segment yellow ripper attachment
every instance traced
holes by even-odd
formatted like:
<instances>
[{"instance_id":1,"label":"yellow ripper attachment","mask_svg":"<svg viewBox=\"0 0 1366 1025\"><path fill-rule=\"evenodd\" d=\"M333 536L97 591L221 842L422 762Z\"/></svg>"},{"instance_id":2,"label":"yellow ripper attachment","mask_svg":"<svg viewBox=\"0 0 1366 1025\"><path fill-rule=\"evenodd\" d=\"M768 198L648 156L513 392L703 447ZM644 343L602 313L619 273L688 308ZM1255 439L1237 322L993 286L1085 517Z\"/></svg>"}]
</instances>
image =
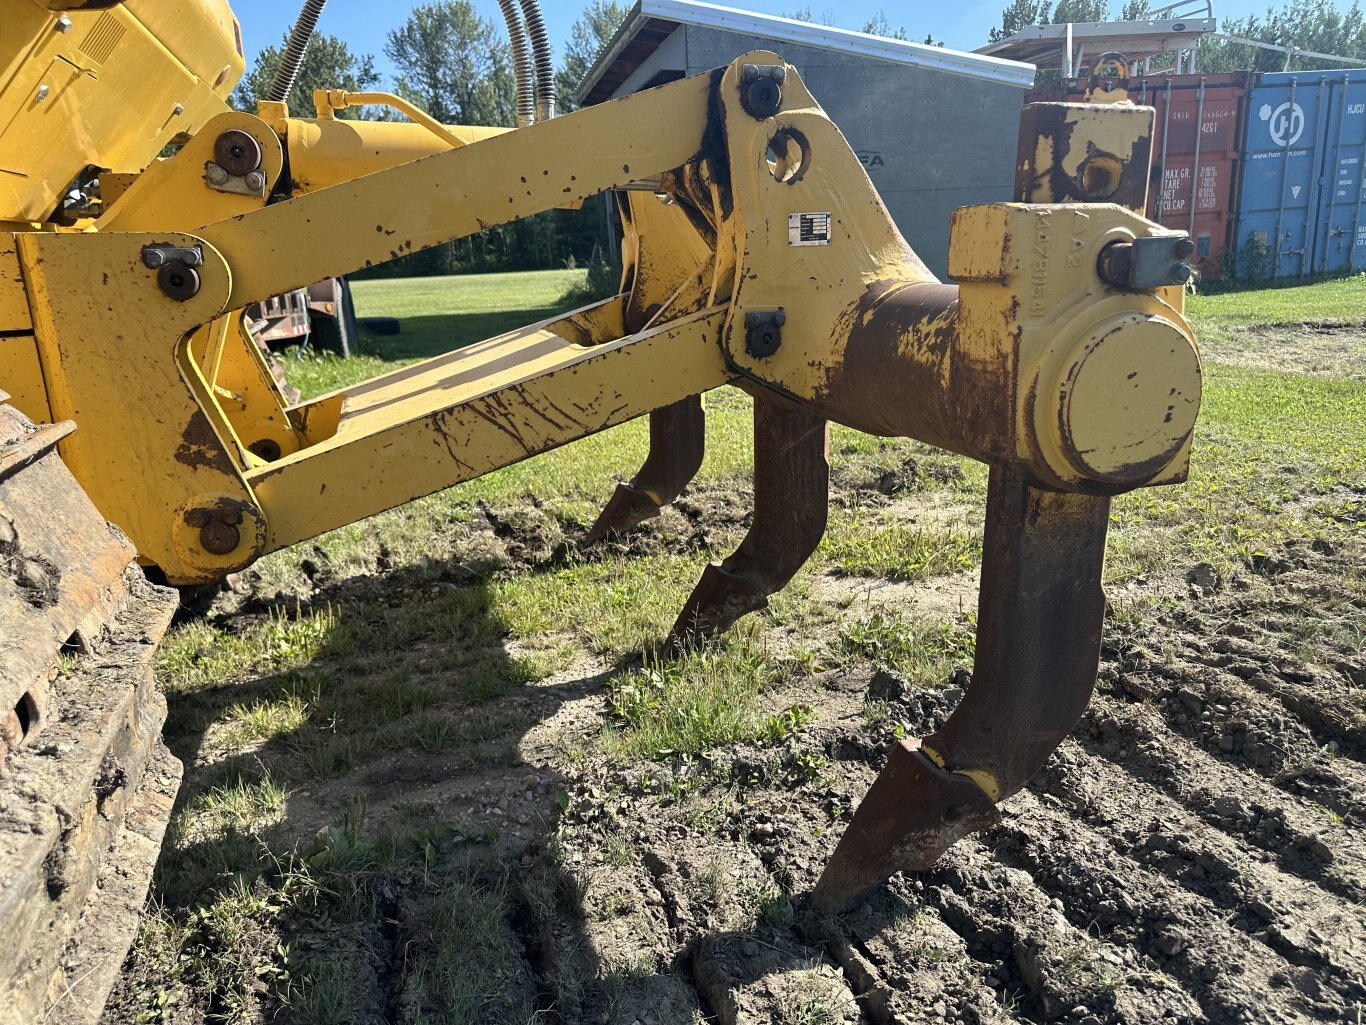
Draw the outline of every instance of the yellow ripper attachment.
<instances>
[{"instance_id":1,"label":"yellow ripper attachment","mask_svg":"<svg viewBox=\"0 0 1366 1025\"><path fill-rule=\"evenodd\" d=\"M900 747L854 819L814 897L825 911L846 907L899 868L925 867L959 836L994 822L994 804L1020 788L1077 721L1095 681L1103 603L1100 585L1109 495L1184 479L1201 390L1199 354L1181 308L1191 240L1142 219L1153 116L1149 107L1038 105L1027 109L1021 133L1019 202L961 209L952 224L949 285L937 281L897 232L857 158L789 65L761 50L715 71L530 126L447 148L352 180L330 161L366 143L375 125L297 120L273 104L261 119L226 113L157 170L158 189L128 188L137 206L106 213L109 232L19 235L0 251L0 283L23 273L47 408L83 424L62 452L103 513L129 530L142 557L179 584L215 579L263 554L650 412L651 458L601 515L592 537L636 525L677 496L700 464L704 437L700 394L732 381L755 396L755 518L737 553L706 570L673 629L676 644L714 633L768 602L814 550L826 526L828 422L924 441L991 464L975 680L951 721L932 737ZM625 274L621 296L288 409L233 319L247 303L609 190L622 190ZM248 155L232 172L266 179L255 195L205 185L204 162L225 136ZM282 175L292 165L330 186L313 192Z\"/></svg>"}]
</instances>

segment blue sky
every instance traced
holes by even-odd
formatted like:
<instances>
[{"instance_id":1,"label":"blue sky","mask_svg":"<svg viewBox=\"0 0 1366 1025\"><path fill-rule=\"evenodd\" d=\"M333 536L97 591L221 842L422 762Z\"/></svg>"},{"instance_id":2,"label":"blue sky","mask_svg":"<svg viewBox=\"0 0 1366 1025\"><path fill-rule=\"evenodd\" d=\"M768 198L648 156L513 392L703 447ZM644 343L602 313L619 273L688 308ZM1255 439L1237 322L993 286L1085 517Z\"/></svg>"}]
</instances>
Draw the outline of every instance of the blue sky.
<instances>
[{"instance_id":1,"label":"blue sky","mask_svg":"<svg viewBox=\"0 0 1366 1025\"><path fill-rule=\"evenodd\" d=\"M829 10L836 24L856 29L880 10L885 12L893 25L904 25L912 39L923 39L927 32L952 47L970 50L985 43L989 29L999 23L1000 12L1008 0L960 0L954 3L898 3L892 0L729 0L728 5L779 16L808 5L817 14ZM376 2L372 0L331 0L321 18L320 29L341 37L356 51L372 54L388 87L393 70L382 54L386 33L400 25L415 4L404 2ZM260 47L276 42L289 30L302 4L297 0L230 0L242 25L249 64ZM558 0L542 0L542 8L557 57L582 4ZM1241 17L1251 13L1263 14L1268 6L1267 0L1213 0L1216 17ZM475 0L475 5L485 17L502 26L497 0ZM1122 0L1111 0L1112 7L1118 8ZM1347 7L1347 0L1339 0L1338 6Z\"/></svg>"}]
</instances>

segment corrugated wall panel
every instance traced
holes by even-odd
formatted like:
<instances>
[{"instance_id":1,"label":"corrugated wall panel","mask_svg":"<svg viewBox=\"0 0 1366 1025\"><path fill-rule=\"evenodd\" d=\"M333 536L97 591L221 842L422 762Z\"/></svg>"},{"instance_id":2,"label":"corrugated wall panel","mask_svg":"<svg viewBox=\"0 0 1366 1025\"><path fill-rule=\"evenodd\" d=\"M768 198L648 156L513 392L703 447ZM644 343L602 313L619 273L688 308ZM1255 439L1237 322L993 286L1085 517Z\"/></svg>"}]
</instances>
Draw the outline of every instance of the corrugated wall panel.
<instances>
[{"instance_id":1,"label":"corrugated wall panel","mask_svg":"<svg viewBox=\"0 0 1366 1025\"><path fill-rule=\"evenodd\" d=\"M1236 237L1242 276L1292 277L1349 271L1366 267L1366 233L1362 229L1366 192L1361 163L1366 154L1366 70L1325 72L1264 74L1249 94L1243 176Z\"/></svg>"},{"instance_id":2,"label":"corrugated wall panel","mask_svg":"<svg viewBox=\"0 0 1366 1025\"><path fill-rule=\"evenodd\" d=\"M1314 269L1316 273L1331 273L1366 269L1366 180L1363 176L1363 163L1366 159L1366 74L1358 72L1354 75L1345 73L1330 78L1328 103L1330 114L1324 139L1326 150L1321 174L1322 184L1319 191L1320 209L1316 221L1316 237L1314 249Z\"/></svg>"}]
</instances>

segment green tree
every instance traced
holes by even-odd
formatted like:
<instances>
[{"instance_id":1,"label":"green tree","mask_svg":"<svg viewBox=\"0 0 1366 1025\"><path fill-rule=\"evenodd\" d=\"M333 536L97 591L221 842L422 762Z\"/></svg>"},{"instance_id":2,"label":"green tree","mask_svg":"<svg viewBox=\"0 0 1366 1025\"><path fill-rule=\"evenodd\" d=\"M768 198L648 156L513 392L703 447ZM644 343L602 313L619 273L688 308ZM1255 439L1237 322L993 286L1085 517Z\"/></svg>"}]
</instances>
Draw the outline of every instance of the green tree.
<instances>
[{"instance_id":1,"label":"green tree","mask_svg":"<svg viewBox=\"0 0 1366 1025\"><path fill-rule=\"evenodd\" d=\"M1033 25L1095 22L1108 20L1108 8L1106 0L1057 0L1056 6L1049 0L1014 0L1002 11L1001 26L992 29L989 34L990 41L994 42L1007 38L1024 28Z\"/></svg>"},{"instance_id":2,"label":"green tree","mask_svg":"<svg viewBox=\"0 0 1366 1025\"><path fill-rule=\"evenodd\" d=\"M879 10L872 18L863 23L859 30L864 33L906 41L909 37L904 26L894 28L883 10ZM834 12L828 9L818 15L814 14L810 5L784 15L790 19L807 22L816 22L833 28L836 24Z\"/></svg>"},{"instance_id":3,"label":"green tree","mask_svg":"<svg viewBox=\"0 0 1366 1025\"><path fill-rule=\"evenodd\" d=\"M991 29L989 36L990 42L997 42L1010 36L1028 26L1048 23L1050 19L1051 5L1050 0L1013 0L1002 12L1000 26Z\"/></svg>"},{"instance_id":4,"label":"green tree","mask_svg":"<svg viewBox=\"0 0 1366 1025\"><path fill-rule=\"evenodd\" d=\"M879 10L874 17L865 23L860 30L864 33L901 40L908 40L907 31L903 25L894 29L883 11Z\"/></svg>"},{"instance_id":5,"label":"green tree","mask_svg":"<svg viewBox=\"0 0 1366 1025\"><path fill-rule=\"evenodd\" d=\"M563 110L572 109L572 96L591 69L596 60L625 21L630 9L629 5L610 0L592 0L571 28L562 63L556 74L557 106Z\"/></svg>"},{"instance_id":6,"label":"green tree","mask_svg":"<svg viewBox=\"0 0 1366 1025\"><path fill-rule=\"evenodd\" d=\"M815 15L811 7L807 6L784 15L793 20L808 22L816 22L828 26L835 26L834 13L828 8L819 15Z\"/></svg>"},{"instance_id":7,"label":"green tree","mask_svg":"<svg viewBox=\"0 0 1366 1025\"><path fill-rule=\"evenodd\" d=\"M380 82L372 56L353 54L346 43L334 36L318 32L312 37L302 59L299 73L287 98L291 112L298 116L311 116L314 109L312 95L316 89L341 88L352 92L368 89ZM278 68L286 34L280 47L267 46L258 53L252 67L245 75L231 96L231 102L238 109L252 113L256 112L258 100L266 96ZM343 117L364 116L364 112L353 108L338 114Z\"/></svg>"},{"instance_id":8,"label":"green tree","mask_svg":"<svg viewBox=\"0 0 1366 1025\"><path fill-rule=\"evenodd\" d=\"M395 90L445 124L512 126L515 122L515 85L509 46L501 30L479 16L470 0L440 0L415 6L404 23L388 35L384 53L399 70Z\"/></svg>"},{"instance_id":9,"label":"green tree","mask_svg":"<svg viewBox=\"0 0 1366 1025\"><path fill-rule=\"evenodd\" d=\"M1357 60L1366 60L1366 26L1359 0L1354 0L1349 7L1342 8L1327 0L1292 0L1279 9L1268 9L1264 17L1251 16L1220 21L1221 31L1225 34L1280 46L1319 52ZM1197 58L1199 70L1208 72L1310 70L1339 66L1333 60L1293 55L1219 40L1202 43Z\"/></svg>"},{"instance_id":10,"label":"green tree","mask_svg":"<svg viewBox=\"0 0 1366 1025\"><path fill-rule=\"evenodd\" d=\"M515 78L504 26L481 18L470 0L440 0L417 5L399 28L389 33L384 52L399 70L395 90L446 124L515 125ZM489 229L428 251L407 256L375 272L379 274L416 275L554 267L588 259L603 233L597 226L602 217L600 204L588 204L583 211L551 211ZM598 49L589 42L593 32L606 32L615 6L622 17L625 8L598 1L588 8L589 34L580 34L579 58L590 63Z\"/></svg>"},{"instance_id":11,"label":"green tree","mask_svg":"<svg viewBox=\"0 0 1366 1025\"><path fill-rule=\"evenodd\" d=\"M1145 20L1148 16L1150 8L1149 0L1127 0L1120 13L1120 20L1127 21Z\"/></svg>"},{"instance_id":12,"label":"green tree","mask_svg":"<svg viewBox=\"0 0 1366 1025\"><path fill-rule=\"evenodd\" d=\"M1106 0L1058 0L1052 14L1051 22L1055 24L1101 22L1108 20L1108 8Z\"/></svg>"}]
</instances>

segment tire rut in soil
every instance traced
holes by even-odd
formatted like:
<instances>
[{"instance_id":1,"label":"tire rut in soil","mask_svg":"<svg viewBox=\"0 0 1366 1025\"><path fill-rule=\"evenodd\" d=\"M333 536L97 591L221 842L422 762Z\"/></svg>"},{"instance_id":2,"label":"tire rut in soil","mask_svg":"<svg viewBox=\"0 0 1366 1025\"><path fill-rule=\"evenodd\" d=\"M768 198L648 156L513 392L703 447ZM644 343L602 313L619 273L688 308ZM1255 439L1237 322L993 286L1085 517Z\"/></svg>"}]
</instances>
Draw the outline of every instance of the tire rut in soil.
<instances>
[{"instance_id":1,"label":"tire rut in soil","mask_svg":"<svg viewBox=\"0 0 1366 1025\"><path fill-rule=\"evenodd\" d=\"M1020 989L1005 959L978 938L970 944L918 895L910 884L893 884L892 892L872 900L843 920L841 934L828 943L828 948L843 967L851 985L876 1025L908 1025L936 1019L977 1021L983 1025L1003 1025L1014 1020L999 1000Z\"/></svg>"},{"instance_id":2,"label":"tire rut in soil","mask_svg":"<svg viewBox=\"0 0 1366 1025\"><path fill-rule=\"evenodd\" d=\"M1155 727L1151 717L1129 707L1099 706L1082 721L1090 735L1079 739L1089 754L1130 773L1178 803L1187 812L1239 843L1271 856L1283 877L1295 877L1351 902L1366 901L1366 884L1359 875L1365 861L1362 841L1344 831L1330 844L1319 835L1327 818L1316 804L1286 792L1260 777L1241 772L1225 762ZM1120 742L1122 753L1112 750L1114 738Z\"/></svg>"},{"instance_id":3,"label":"tire rut in soil","mask_svg":"<svg viewBox=\"0 0 1366 1025\"><path fill-rule=\"evenodd\" d=\"M1213 904L1232 928L1255 938L1294 966L1312 968L1349 1000L1366 996L1366 990L1330 948L1330 941L1349 947L1366 946L1366 920L1347 911L1325 889L1263 863L1218 827L1205 826L1181 805L1137 778L1126 768L1095 758L1072 758L1070 749L1037 781L1036 789L1108 839L1113 850ZM1126 794L1126 804L1142 809L1123 825L1089 797L1097 792Z\"/></svg>"},{"instance_id":4,"label":"tire rut in soil","mask_svg":"<svg viewBox=\"0 0 1366 1025\"><path fill-rule=\"evenodd\" d=\"M1226 1023L1259 1022L1289 1023L1345 1013L1346 1006L1336 991L1323 985L1316 971L1296 967L1250 934L1229 927L1227 910L1121 852L1110 834L1114 824L1098 830L1065 809L1053 795L1026 793L1016 797L1016 818L986 836L1000 863L1026 871L1037 885L1063 902L1063 913L1075 927L1124 949L1133 966L1126 981L1134 987L1152 972L1167 976L1199 1004L1199 1017L1179 1008L1162 1008L1180 1020Z\"/></svg>"}]
</instances>

